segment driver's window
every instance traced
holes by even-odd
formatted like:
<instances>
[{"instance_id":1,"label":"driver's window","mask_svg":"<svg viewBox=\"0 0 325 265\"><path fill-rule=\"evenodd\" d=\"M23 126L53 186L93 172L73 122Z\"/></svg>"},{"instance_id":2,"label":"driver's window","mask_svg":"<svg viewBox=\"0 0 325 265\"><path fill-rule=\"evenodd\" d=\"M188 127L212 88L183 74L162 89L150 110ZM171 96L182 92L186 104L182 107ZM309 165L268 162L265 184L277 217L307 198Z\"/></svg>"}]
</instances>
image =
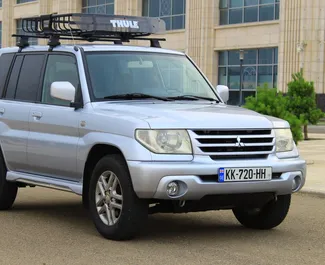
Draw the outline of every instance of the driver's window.
<instances>
[{"instance_id":1,"label":"driver's window","mask_svg":"<svg viewBox=\"0 0 325 265\"><path fill-rule=\"evenodd\" d=\"M64 100L53 98L50 93L50 88L52 83L56 81L67 81L71 83L77 90L79 87L79 79L77 67L75 58L71 56L67 55L49 55L47 62L45 75L43 84L42 95L42 103L50 104L53 105L70 106L70 102Z\"/></svg>"}]
</instances>

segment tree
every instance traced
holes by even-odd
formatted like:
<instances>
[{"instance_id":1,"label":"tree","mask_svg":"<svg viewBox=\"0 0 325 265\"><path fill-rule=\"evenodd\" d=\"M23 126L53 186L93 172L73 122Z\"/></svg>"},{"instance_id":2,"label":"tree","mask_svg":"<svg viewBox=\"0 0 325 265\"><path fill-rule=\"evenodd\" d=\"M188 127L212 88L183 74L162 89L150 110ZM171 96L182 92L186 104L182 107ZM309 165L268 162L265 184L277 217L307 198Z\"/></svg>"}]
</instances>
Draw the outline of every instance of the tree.
<instances>
[{"instance_id":1,"label":"tree","mask_svg":"<svg viewBox=\"0 0 325 265\"><path fill-rule=\"evenodd\" d=\"M258 113L275 117L285 120L290 124L290 128L292 132L295 143L298 144L298 142L302 140L303 137L301 128L302 124L299 118L298 118L287 110L287 102L286 98L281 92L277 92L277 88L269 88L266 86L262 88L261 87L257 88L257 97L253 96L246 97L246 102L244 106L246 108L258 112Z\"/></svg>"},{"instance_id":2,"label":"tree","mask_svg":"<svg viewBox=\"0 0 325 265\"><path fill-rule=\"evenodd\" d=\"M317 107L316 102L316 96L314 88L314 83L305 80L303 76L303 71L296 73L292 74L292 78L293 80L288 83L287 106L288 110L301 120L304 127L304 139L307 140L308 138L308 127L307 129L308 124L317 124L322 117L324 117L324 113Z\"/></svg>"}]
</instances>

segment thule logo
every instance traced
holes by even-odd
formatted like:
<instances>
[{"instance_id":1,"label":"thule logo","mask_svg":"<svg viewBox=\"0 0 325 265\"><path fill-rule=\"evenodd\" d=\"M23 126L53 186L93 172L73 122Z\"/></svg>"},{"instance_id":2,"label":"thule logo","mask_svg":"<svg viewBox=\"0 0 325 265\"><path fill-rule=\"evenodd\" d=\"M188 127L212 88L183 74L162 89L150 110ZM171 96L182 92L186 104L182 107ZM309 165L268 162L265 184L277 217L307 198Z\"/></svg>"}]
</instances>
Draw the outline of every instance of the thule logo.
<instances>
[{"instance_id":1,"label":"thule logo","mask_svg":"<svg viewBox=\"0 0 325 265\"><path fill-rule=\"evenodd\" d=\"M115 29L117 27L122 28L130 28L139 29L138 21L124 20L110 20L110 21Z\"/></svg>"}]
</instances>

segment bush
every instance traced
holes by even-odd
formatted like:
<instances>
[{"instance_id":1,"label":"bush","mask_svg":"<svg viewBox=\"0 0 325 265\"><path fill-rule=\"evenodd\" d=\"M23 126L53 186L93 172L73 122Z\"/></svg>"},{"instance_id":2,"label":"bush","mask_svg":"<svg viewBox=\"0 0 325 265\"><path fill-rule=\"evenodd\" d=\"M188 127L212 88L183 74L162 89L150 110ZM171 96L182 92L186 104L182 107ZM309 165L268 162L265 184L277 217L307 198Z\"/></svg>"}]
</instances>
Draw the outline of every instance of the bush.
<instances>
[{"instance_id":1,"label":"bush","mask_svg":"<svg viewBox=\"0 0 325 265\"><path fill-rule=\"evenodd\" d=\"M324 113L319 109L317 108L316 101L316 95L314 89L314 83L306 81L303 77L303 72L299 72L292 75L292 81L288 83L288 91L287 96L288 98L287 103L288 110L296 116L300 118L304 127L304 137L307 141L308 137L308 130L307 128L308 124L317 124L320 119L324 117Z\"/></svg>"},{"instance_id":2,"label":"bush","mask_svg":"<svg viewBox=\"0 0 325 265\"><path fill-rule=\"evenodd\" d=\"M287 109L287 99L281 92L277 92L277 88L262 87L264 88L257 88L257 97L253 96L246 97L246 102L243 107L257 112L261 114L267 115L279 118L287 121L290 125L294 140L296 144L303 139L302 131L301 129L302 123L300 119L291 113Z\"/></svg>"}]
</instances>

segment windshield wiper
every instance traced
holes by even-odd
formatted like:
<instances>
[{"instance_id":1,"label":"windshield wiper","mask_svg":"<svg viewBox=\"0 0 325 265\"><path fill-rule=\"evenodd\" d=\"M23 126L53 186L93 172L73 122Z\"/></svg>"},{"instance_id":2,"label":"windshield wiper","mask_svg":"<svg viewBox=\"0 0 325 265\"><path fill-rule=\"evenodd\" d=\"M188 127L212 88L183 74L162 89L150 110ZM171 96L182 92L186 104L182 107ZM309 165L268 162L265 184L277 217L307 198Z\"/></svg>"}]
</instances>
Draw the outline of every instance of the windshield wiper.
<instances>
[{"instance_id":1,"label":"windshield wiper","mask_svg":"<svg viewBox=\"0 0 325 265\"><path fill-rule=\"evenodd\" d=\"M182 95L180 96L168 97L168 99L181 100L197 100L201 99L210 101L214 101L218 103L219 103L219 100L213 98L200 96L192 95Z\"/></svg>"},{"instance_id":2,"label":"windshield wiper","mask_svg":"<svg viewBox=\"0 0 325 265\"><path fill-rule=\"evenodd\" d=\"M125 94L120 94L112 95L104 97L104 99L139 99L147 99L151 98L165 101L169 101L172 100L165 97L161 97L148 94L138 93L127 93Z\"/></svg>"}]
</instances>

